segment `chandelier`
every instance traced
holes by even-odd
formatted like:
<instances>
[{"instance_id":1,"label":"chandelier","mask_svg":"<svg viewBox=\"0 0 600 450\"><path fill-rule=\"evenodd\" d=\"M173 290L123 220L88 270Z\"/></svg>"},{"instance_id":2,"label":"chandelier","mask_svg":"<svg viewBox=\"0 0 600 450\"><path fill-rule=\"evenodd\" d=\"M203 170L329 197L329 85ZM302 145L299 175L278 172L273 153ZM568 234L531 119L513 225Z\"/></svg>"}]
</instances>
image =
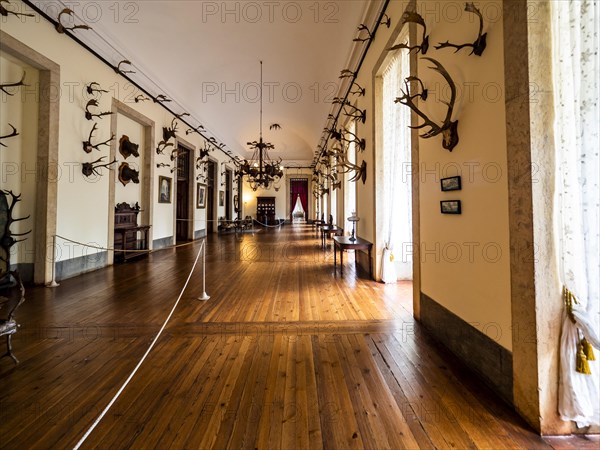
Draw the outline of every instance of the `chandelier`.
<instances>
[{"instance_id":1,"label":"chandelier","mask_svg":"<svg viewBox=\"0 0 600 450\"><path fill-rule=\"evenodd\" d=\"M268 154L268 150L274 149L274 145L268 142L264 142L262 134L263 110L263 78L262 61L260 61L261 68L260 83L260 133L258 141L248 142L247 144L254 152L251 160L245 160L240 164L240 176L246 176L249 184L254 192L259 188L269 189L272 184L280 180L283 176L283 167L280 159L276 161L271 160Z\"/></svg>"}]
</instances>

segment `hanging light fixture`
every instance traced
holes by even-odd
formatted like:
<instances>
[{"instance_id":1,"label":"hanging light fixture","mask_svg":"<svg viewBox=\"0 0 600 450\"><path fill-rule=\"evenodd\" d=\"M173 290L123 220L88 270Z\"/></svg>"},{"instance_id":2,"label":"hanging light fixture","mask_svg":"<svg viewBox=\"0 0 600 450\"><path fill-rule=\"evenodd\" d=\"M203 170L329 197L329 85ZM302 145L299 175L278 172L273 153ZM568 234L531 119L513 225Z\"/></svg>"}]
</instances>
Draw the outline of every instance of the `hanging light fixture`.
<instances>
[{"instance_id":1,"label":"hanging light fixture","mask_svg":"<svg viewBox=\"0 0 600 450\"><path fill-rule=\"evenodd\" d=\"M259 140L247 143L254 152L251 160L244 160L241 165L239 170L241 176L246 176L250 187L255 191L259 188L269 189L272 184L280 180L283 176L283 167L280 159L276 161L271 160L268 154L268 150L274 149L274 145L268 142L264 142L262 134L263 110L263 78L262 61L260 61L261 68L260 85L260 131Z\"/></svg>"}]
</instances>

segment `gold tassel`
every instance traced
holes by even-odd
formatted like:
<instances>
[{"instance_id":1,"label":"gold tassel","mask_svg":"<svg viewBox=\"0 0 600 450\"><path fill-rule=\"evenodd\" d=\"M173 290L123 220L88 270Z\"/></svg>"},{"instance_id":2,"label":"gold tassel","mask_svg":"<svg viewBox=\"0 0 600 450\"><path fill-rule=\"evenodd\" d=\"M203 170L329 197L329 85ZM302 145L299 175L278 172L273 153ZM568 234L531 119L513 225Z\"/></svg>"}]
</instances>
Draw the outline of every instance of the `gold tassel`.
<instances>
[{"instance_id":1,"label":"gold tassel","mask_svg":"<svg viewBox=\"0 0 600 450\"><path fill-rule=\"evenodd\" d=\"M591 373L587 359L586 355L585 355L582 343L580 342L578 346L578 351L576 359L576 372L583 374L590 375Z\"/></svg>"},{"instance_id":2,"label":"gold tassel","mask_svg":"<svg viewBox=\"0 0 600 450\"><path fill-rule=\"evenodd\" d=\"M587 341L585 337L584 337L581 342L587 361L595 361L595 356L593 350L593 346Z\"/></svg>"}]
</instances>

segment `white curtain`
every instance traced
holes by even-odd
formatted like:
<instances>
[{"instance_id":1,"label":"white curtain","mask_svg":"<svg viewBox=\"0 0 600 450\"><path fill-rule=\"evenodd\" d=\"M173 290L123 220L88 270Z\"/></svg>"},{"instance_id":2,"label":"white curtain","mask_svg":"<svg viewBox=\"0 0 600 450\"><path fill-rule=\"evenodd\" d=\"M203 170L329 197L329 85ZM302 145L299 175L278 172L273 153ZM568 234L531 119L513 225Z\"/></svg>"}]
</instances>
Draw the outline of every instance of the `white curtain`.
<instances>
[{"instance_id":1,"label":"white curtain","mask_svg":"<svg viewBox=\"0 0 600 450\"><path fill-rule=\"evenodd\" d=\"M304 214L304 211L300 197L298 194L294 209L293 210L293 215L297 214L295 213L300 213Z\"/></svg>"},{"instance_id":2,"label":"white curtain","mask_svg":"<svg viewBox=\"0 0 600 450\"><path fill-rule=\"evenodd\" d=\"M383 234L388 251L384 251L382 270L388 273L382 273L382 281L391 283L397 279L407 280L412 278L412 215L411 198L412 192L409 165L411 160L410 121L410 108L394 103L395 99L401 95L401 90L404 86L404 79L410 75L410 60L408 51L399 51L383 73L383 192Z\"/></svg>"},{"instance_id":3,"label":"white curtain","mask_svg":"<svg viewBox=\"0 0 600 450\"><path fill-rule=\"evenodd\" d=\"M558 252L561 281L580 300L575 309L575 324L564 315L561 341L561 366L559 392L559 411L563 420L573 420L581 427L599 423L600 393L599 387L600 373L600 350L595 349L596 361L588 361L592 374L588 375L575 372L575 364L579 343L583 336L598 345L600 309L599 288L599 180L600 167L598 154L600 145L598 128L600 117L598 100L600 95L598 83L599 69L598 43L599 35L599 4L595 1L552 1L553 66L555 114L556 182L555 215L555 234Z\"/></svg>"}]
</instances>

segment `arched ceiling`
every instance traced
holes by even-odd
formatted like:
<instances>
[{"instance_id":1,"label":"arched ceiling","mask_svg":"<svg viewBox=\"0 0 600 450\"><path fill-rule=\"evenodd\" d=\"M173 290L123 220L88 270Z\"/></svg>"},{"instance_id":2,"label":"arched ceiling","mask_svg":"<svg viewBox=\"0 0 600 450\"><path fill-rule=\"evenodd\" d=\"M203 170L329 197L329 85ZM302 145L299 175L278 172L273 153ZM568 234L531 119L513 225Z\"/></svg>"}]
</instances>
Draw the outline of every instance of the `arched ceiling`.
<instances>
[{"instance_id":1,"label":"arched ceiling","mask_svg":"<svg viewBox=\"0 0 600 450\"><path fill-rule=\"evenodd\" d=\"M219 2L199 1L150 0L135 2L119 2L118 12L114 2L101 2L103 8L99 18L94 12L96 1L81 1L75 10L114 51L132 61L135 68L151 79L230 150L246 159L252 156L245 143L259 139L259 103L260 59L264 64L264 115L263 132L265 140L276 145L271 157L280 157L286 162L310 164L331 107L331 99L338 94L340 72L349 61L355 44L352 40L370 2L361 0L268 2L234 1ZM275 122L281 125L281 130L270 130L269 126Z\"/></svg>"}]
</instances>

